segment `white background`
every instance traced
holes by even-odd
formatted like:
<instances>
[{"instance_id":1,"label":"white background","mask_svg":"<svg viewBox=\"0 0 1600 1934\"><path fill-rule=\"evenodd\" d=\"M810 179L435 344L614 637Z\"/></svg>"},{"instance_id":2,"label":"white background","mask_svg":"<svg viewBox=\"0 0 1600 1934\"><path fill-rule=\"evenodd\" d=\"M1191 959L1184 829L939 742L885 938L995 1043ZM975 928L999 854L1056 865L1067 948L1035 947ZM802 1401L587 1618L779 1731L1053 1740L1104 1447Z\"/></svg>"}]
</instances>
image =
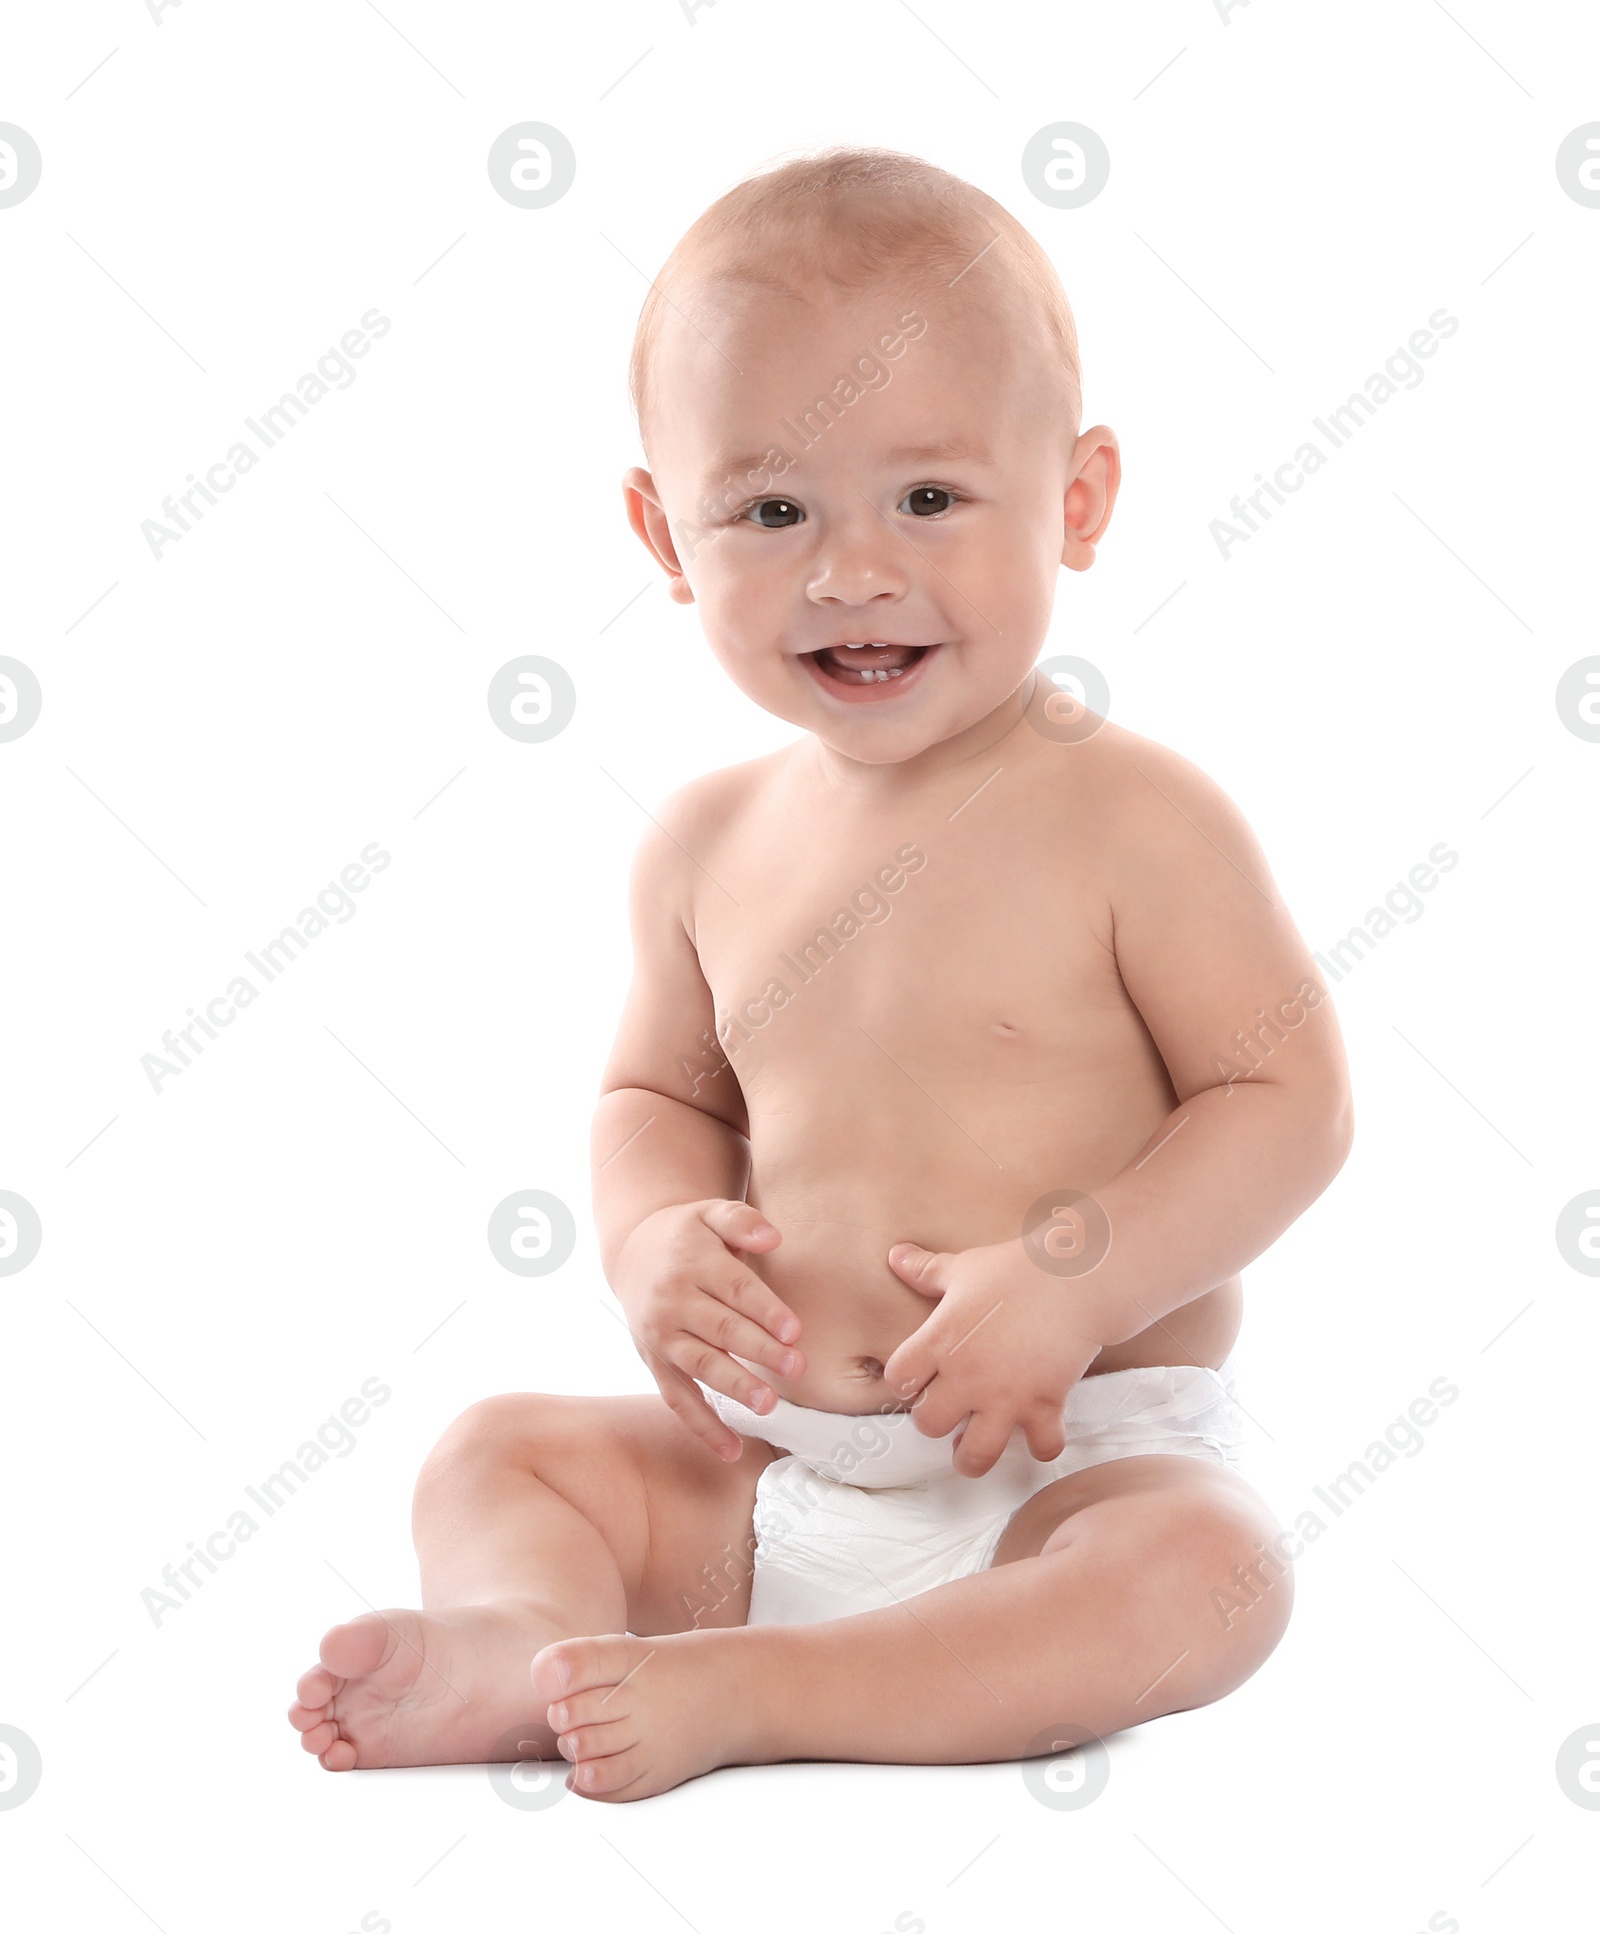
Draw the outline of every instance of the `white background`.
<instances>
[{"instance_id":1,"label":"white background","mask_svg":"<svg viewBox=\"0 0 1600 1934\"><path fill-rule=\"evenodd\" d=\"M1591 1897L1600 1820L1557 1786L1558 1747L1600 1717L1594 1650L1593 1431L1598 1283L1557 1253L1557 1213L1600 1180L1593 1125L1594 808L1600 753L1557 717L1557 678L1592 652L1597 211L1561 191L1556 146L1600 111L1595 19L1478 0L1074 8L867 4L453 8L423 0L239 6L84 0L12 12L0 40L0 114L38 141L43 181L0 219L6 612L1 646L41 680L40 721L0 751L8 964L0 1183L38 1209L44 1246L0 1287L6 1584L0 1718L37 1742L43 1783L0 1821L8 1922L113 1929L445 1929L562 1924L696 1930L1084 1925L1259 1932L1571 1927ZM1252 1479L1288 1521L1440 1376L1461 1396L1301 1560L1297 1612L1280 1652L1231 1699L1117 1738L1108 1791L1082 1812L1040 1806L1017 1768L784 1767L723 1772L636 1806L512 1811L476 1768L331 1778L300 1752L282 1714L329 1623L417 1595L406 1520L414 1471L450 1417L492 1390L650 1388L601 1280L587 1210L586 1123L628 970L622 889L644 812L685 779L792 737L729 687L623 522L618 479L637 456L624 365L646 278L705 204L766 158L832 140L904 147L967 176L1011 207L1053 252L1080 319L1088 415L1120 430L1128 482L1098 568L1063 581L1050 644L1102 666L1118 720L1191 756L1243 806L1312 947L1333 944L1442 839L1460 864L1335 990L1357 1082L1358 1146L1333 1188L1253 1270L1241 1362ZM158 563L139 529L373 306L394 325L337 390ZM1222 560L1207 526L1443 306L1460 331L1266 527ZM198 1062L154 1093L140 1062L374 839L393 864ZM158 1629L139 1596L371 1376L394 1392L335 1460ZM484 1236L495 1203L532 1186L575 1206L580 1242L559 1275L530 1282L499 1267ZM526 651L558 658L579 686L577 720L547 746L502 735L484 702L493 671ZM550 209L518 210L492 192L484 160L504 127L553 122L577 150L576 185ZM1113 157L1109 187L1082 210L1047 208L1021 179L1027 138L1067 118L1097 129Z\"/></svg>"}]
</instances>

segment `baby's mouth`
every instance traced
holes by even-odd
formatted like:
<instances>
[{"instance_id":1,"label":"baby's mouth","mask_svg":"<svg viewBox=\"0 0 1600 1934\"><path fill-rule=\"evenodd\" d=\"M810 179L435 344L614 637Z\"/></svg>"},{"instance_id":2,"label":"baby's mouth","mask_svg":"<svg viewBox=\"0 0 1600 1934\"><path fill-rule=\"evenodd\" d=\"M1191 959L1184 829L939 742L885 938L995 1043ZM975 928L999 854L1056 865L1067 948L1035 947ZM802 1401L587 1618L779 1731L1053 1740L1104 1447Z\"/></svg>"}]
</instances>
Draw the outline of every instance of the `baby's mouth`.
<instances>
[{"instance_id":1,"label":"baby's mouth","mask_svg":"<svg viewBox=\"0 0 1600 1934\"><path fill-rule=\"evenodd\" d=\"M856 646L850 645L827 647L808 655L823 675L840 684L856 686L888 682L903 676L933 648L875 642Z\"/></svg>"}]
</instances>

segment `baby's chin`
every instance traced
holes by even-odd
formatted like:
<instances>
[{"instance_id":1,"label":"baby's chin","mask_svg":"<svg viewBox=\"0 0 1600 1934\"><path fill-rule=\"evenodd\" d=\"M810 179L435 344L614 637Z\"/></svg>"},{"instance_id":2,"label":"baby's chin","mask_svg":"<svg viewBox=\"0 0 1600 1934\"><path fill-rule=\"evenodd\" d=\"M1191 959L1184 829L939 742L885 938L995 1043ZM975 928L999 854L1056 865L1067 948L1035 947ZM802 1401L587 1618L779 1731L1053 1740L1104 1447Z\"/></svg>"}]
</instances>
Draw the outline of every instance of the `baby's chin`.
<instances>
[{"instance_id":1,"label":"baby's chin","mask_svg":"<svg viewBox=\"0 0 1600 1934\"><path fill-rule=\"evenodd\" d=\"M926 721L892 724L886 721L864 728L834 729L834 720L811 721L809 728L815 737L839 755L861 765L886 766L904 764L957 736L964 727L959 721L946 728Z\"/></svg>"},{"instance_id":2,"label":"baby's chin","mask_svg":"<svg viewBox=\"0 0 1600 1934\"><path fill-rule=\"evenodd\" d=\"M1014 697L1015 681L991 681L976 689L960 679L909 696L906 704L892 700L881 705L840 707L816 702L788 716L841 756L866 765L886 766L905 763L980 728Z\"/></svg>"}]
</instances>

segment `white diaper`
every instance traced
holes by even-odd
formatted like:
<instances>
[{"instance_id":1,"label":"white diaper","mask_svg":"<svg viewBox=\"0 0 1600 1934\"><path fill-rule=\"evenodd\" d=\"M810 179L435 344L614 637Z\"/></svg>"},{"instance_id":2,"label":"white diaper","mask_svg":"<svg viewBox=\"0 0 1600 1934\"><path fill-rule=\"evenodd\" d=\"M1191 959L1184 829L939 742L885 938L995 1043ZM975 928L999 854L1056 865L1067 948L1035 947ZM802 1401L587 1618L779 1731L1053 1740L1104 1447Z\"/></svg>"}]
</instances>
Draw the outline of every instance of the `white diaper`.
<instances>
[{"instance_id":1,"label":"white diaper","mask_svg":"<svg viewBox=\"0 0 1600 1934\"><path fill-rule=\"evenodd\" d=\"M1029 1497L1059 1477L1121 1457L1154 1453L1199 1456L1237 1469L1245 1421L1235 1401L1231 1358L1220 1368L1164 1365L1091 1375L1074 1386L1065 1403L1066 1450L1048 1464L1034 1460L1019 1429L991 1471L974 1479L953 1468L953 1433L939 1440L922 1435L909 1412L855 1415L822 1412L782 1400L765 1416L701 1385L724 1422L742 1435L771 1443L787 1453L769 1464L758 1479L754 1511L755 1556L749 1624L801 1624L886 1606L987 1567L1010 1515Z\"/></svg>"}]
</instances>

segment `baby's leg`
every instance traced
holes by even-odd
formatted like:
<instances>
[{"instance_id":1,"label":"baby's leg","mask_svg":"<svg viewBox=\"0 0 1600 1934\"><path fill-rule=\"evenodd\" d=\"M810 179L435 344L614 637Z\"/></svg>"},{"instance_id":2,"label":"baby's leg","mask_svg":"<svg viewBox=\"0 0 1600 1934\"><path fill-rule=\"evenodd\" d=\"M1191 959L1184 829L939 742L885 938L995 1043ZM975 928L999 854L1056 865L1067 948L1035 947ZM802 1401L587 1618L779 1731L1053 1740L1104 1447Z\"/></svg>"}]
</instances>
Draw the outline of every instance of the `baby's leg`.
<instances>
[{"instance_id":1,"label":"baby's leg","mask_svg":"<svg viewBox=\"0 0 1600 1934\"><path fill-rule=\"evenodd\" d=\"M772 1451L752 1442L735 1464L720 1464L653 1395L609 1398L526 1394L492 1398L465 1412L438 1443L419 1476L412 1531L421 1565L423 1611L372 1612L331 1630L322 1641L319 1664L302 1677L290 1719L327 1769L555 1756L554 1739L528 1681L532 1655L553 1640L598 1633L671 1633L743 1623L749 1600L749 1545L756 1480Z\"/></svg>"},{"instance_id":2,"label":"baby's leg","mask_svg":"<svg viewBox=\"0 0 1600 1934\"><path fill-rule=\"evenodd\" d=\"M923 1592L894 1606L811 1624L759 1626L663 1637L652 1644L599 1635L556 1644L534 1661L533 1688L546 1699L578 1792L607 1800L642 1798L712 1766L793 1758L921 1763L988 1761L1048 1752L1052 1736L1077 1742L1222 1697L1259 1668L1285 1629L1293 1590L1287 1570L1271 1556L1277 1527L1260 1498L1235 1473L1196 1457L1138 1455L1085 1470L1048 1485L1013 1516L990 1569Z\"/></svg>"}]
</instances>

